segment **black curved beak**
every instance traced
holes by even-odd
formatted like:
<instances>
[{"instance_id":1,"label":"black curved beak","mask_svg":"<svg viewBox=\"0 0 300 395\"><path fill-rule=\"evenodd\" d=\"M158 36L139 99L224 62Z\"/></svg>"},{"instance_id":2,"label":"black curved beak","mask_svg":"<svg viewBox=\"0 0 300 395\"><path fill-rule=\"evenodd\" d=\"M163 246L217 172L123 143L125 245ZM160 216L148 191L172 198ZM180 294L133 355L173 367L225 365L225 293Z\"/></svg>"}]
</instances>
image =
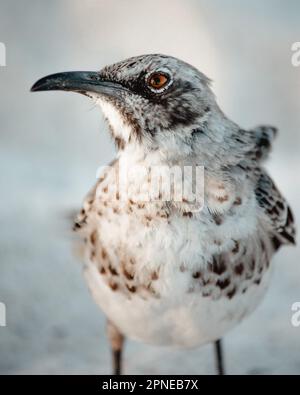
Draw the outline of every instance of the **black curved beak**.
<instances>
[{"instance_id":1,"label":"black curved beak","mask_svg":"<svg viewBox=\"0 0 300 395\"><path fill-rule=\"evenodd\" d=\"M102 95L113 97L118 97L122 91L128 90L123 86L117 82L102 80L98 72L80 71L76 71L74 72L65 72L49 75L37 81L31 88L31 92L57 90L77 92L89 96L89 93L95 93Z\"/></svg>"}]
</instances>

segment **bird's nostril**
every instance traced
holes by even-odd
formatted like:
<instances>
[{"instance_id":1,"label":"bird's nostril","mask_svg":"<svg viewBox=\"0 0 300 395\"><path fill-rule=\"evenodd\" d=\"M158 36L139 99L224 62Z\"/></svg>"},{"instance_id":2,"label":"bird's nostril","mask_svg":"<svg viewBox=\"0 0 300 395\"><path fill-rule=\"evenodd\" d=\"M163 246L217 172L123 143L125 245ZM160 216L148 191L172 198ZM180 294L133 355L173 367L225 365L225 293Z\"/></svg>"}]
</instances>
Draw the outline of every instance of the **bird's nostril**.
<instances>
[{"instance_id":1,"label":"bird's nostril","mask_svg":"<svg viewBox=\"0 0 300 395\"><path fill-rule=\"evenodd\" d=\"M126 68L131 68L135 66L136 64L136 62L132 62L126 66L128 67Z\"/></svg>"}]
</instances>

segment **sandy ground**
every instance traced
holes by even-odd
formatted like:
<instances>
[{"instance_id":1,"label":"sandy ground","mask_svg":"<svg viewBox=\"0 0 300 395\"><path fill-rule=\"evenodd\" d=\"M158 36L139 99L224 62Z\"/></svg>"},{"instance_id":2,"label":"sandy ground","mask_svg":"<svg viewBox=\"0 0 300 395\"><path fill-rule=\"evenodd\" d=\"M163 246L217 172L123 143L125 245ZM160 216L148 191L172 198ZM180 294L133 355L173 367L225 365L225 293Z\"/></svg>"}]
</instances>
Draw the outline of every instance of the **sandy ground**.
<instances>
[{"instance_id":1,"label":"sandy ground","mask_svg":"<svg viewBox=\"0 0 300 395\"><path fill-rule=\"evenodd\" d=\"M98 111L84 97L55 93L33 95L28 92L31 84L39 77L52 72L76 69L95 69L128 56L148 52L165 52L183 58L197 66L215 80L214 87L219 103L228 115L246 128L265 121L279 126L280 132L269 168L294 209L296 216L300 217L299 174L300 69L291 66L291 43L300 40L298 17L300 10L299 2L253 1L247 5L241 1L173 1L171 10L167 1L153 1L153 6L159 6L157 19L149 20L147 1L87 1L20 2L0 0L0 40L7 46L7 67L0 67L0 110L1 128L0 163L1 217L0 240L0 301L7 306L7 327L0 327L0 373L45 374L97 374L110 372L110 357L104 330L104 316L94 304L82 279L81 266L73 256L68 218L70 212L80 206L82 198L94 182L97 166L105 164L113 157L114 151ZM291 305L300 299L300 278L299 247L282 249L274 260L274 275L270 290L258 310L225 338L226 362L228 373L245 374L300 374L300 329L291 325ZM125 373L141 373L214 374L214 363L211 345L195 350L171 350L127 342L125 358Z\"/></svg>"}]
</instances>

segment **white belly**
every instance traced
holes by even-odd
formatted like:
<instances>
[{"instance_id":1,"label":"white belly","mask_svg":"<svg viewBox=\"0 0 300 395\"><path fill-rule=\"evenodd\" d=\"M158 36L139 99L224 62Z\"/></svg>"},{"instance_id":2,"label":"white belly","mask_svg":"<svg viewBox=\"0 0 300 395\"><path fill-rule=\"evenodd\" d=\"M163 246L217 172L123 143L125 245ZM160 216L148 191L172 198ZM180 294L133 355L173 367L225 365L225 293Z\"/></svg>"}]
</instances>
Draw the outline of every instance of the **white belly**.
<instances>
[{"instance_id":1,"label":"white belly","mask_svg":"<svg viewBox=\"0 0 300 395\"><path fill-rule=\"evenodd\" d=\"M97 269L91 262L85 266L85 277L95 300L109 319L116 325L123 334L129 338L150 344L179 346L186 347L196 347L221 338L225 332L233 327L254 310L264 295L269 281L271 269L266 271L259 285L251 284L245 293L238 293L231 299L222 297L217 300L202 296L199 292L186 293L184 273L179 272L173 273L173 277L169 278L169 285L158 299L154 297L143 299L138 293L128 296L110 289L108 285L104 282Z\"/></svg>"}]
</instances>

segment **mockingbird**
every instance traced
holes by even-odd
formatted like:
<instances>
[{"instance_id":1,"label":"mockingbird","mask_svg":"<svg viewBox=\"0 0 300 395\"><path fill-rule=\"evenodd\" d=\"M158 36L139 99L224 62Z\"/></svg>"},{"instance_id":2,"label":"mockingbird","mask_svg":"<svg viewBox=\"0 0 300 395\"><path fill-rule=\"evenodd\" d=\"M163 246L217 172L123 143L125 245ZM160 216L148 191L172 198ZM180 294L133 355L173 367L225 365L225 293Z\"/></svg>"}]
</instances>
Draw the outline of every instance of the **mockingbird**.
<instances>
[{"instance_id":1,"label":"mockingbird","mask_svg":"<svg viewBox=\"0 0 300 395\"><path fill-rule=\"evenodd\" d=\"M262 165L270 150L277 129L270 126L262 126L246 131L225 116L218 106L210 87L210 79L190 65L173 57L155 54L135 57L106 67L98 72L66 72L47 76L34 84L31 91L64 90L78 92L90 97L100 106L106 118L118 151L115 161L105 169L87 197L75 223L75 229L83 235L85 260L84 273L93 296L108 318L108 337L112 347L115 374L121 373L121 354L125 337L153 344L195 347L210 342L215 342L218 373L224 374L222 358L221 337L255 309L264 295L270 279L270 259L282 244L294 244L295 228L291 210ZM203 166L202 180L204 184L203 202L195 205L189 197L183 194L181 199L165 199L161 189L154 199L145 199L138 193L142 187L147 191L153 187L150 170L154 168L174 168L181 170L189 165L192 169ZM127 168L127 183L132 194L120 193L120 172ZM183 180L193 188L198 179L194 176ZM173 191L178 187L172 177L170 184ZM138 167L145 168L145 172L136 171ZM162 190L166 183L161 182Z\"/></svg>"}]
</instances>

